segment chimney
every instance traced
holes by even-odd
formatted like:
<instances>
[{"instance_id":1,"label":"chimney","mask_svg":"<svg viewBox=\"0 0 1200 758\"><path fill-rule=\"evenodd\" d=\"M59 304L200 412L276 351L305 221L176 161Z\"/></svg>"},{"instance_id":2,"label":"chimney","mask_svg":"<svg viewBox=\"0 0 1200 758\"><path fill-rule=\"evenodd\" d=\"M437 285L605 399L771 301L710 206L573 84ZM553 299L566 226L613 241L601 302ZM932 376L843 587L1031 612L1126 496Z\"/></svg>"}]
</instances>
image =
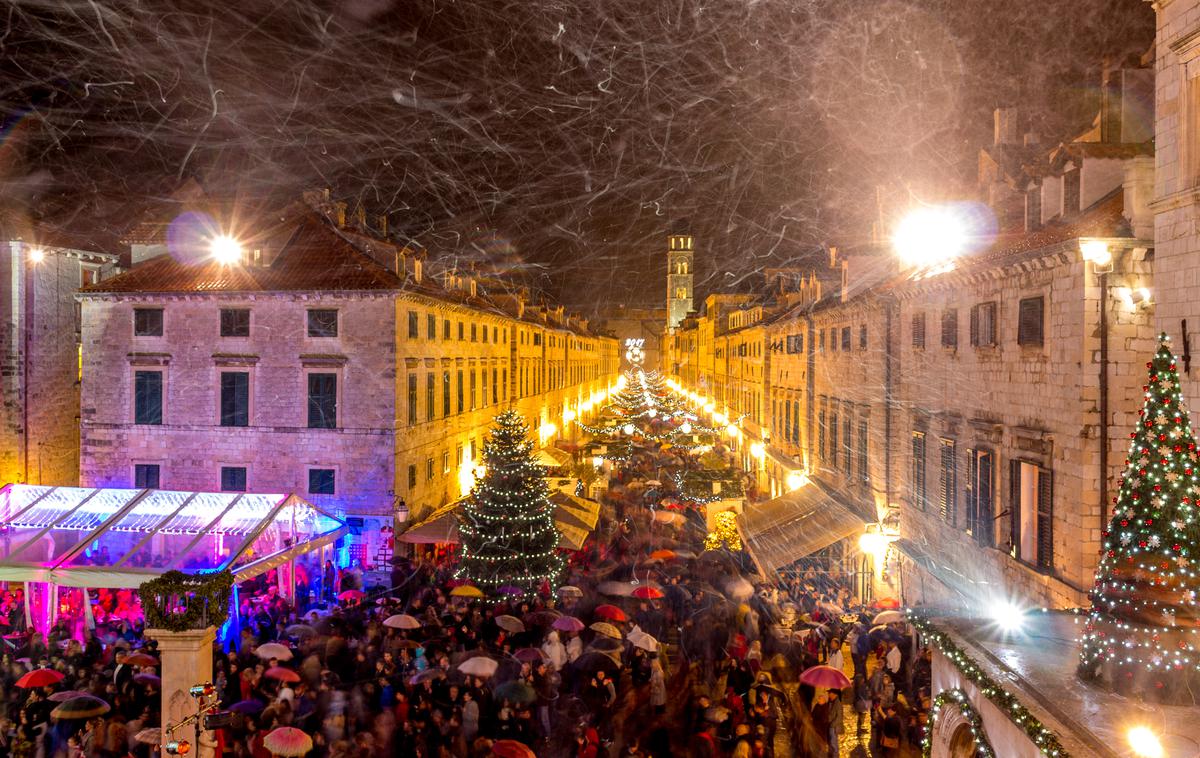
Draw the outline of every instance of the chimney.
<instances>
[{"instance_id":1,"label":"chimney","mask_svg":"<svg viewBox=\"0 0 1200 758\"><path fill-rule=\"evenodd\" d=\"M378 231L382 238L387 238L388 234L388 218L386 214L380 214L377 218Z\"/></svg>"},{"instance_id":2,"label":"chimney","mask_svg":"<svg viewBox=\"0 0 1200 758\"><path fill-rule=\"evenodd\" d=\"M1011 144L1019 144L1018 113L1017 108L996 108L994 112L994 145Z\"/></svg>"},{"instance_id":3,"label":"chimney","mask_svg":"<svg viewBox=\"0 0 1200 758\"><path fill-rule=\"evenodd\" d=\"M332 203L333 216L339 228L344 228L346 225L346 215L347 203L340 201Z\"/></svg>"},{"instance_id":4,"label":"chimney","mask_svg":"<svg viewBox=\"0 0 1200 758\"><path fill-rule=\"evenodd\" d=\"M412 267L414 281L418 284L422 282L423 274L423 260L418 255L414 255Z\"/></svg>"},{"instance_id":5,"label":"chimney","mask_svg":"<svg viewBox=\"0 0 1200 758\"><path fill-rule=\"evenodd\" d=\"M1028 131L1023 135L1023 143L1025 147L1036 147L1039 143L1039 137L1036 132Z\"/></svg>"},{"instance_id":6,"label":"chimney","mask_svg":"<svg viewBox=\"0 0 1200 758\"><path fill-rule=\"evenodd\" d=\"M356 206L355 215L355 222L356 228L360 231L366 231L367 228L366 223L366 217L365 208L360 204Z\"/></svg>"}]
</instances>

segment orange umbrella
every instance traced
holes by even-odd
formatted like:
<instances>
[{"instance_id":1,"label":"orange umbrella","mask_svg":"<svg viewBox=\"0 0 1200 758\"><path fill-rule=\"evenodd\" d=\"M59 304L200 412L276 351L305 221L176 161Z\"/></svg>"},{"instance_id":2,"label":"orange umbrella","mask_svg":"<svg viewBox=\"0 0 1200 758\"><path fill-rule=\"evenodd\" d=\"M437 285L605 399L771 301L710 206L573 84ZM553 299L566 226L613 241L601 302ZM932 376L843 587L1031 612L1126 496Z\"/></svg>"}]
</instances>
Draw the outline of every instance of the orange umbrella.
<instances>
[{"instance_id":1,"label":"orange umbrella","mask_svg":"<svg viewBox=\"0 0 1200 758\"><path fill-rule=\"evenodd\" d=\"M274 755L297 758L305 755L313 749L313 739L307 734L299 729L292 727L279 727L268 733L263 740L263 746Z\"/></svg>"},{"instance_id":2,"label":"orange umbrella","mask_svg":"<svg viewBox=\"0 0 1200 758\"><path fill-rule=\"evenodd\" d=\"M290 682L294 683L300 681L300 676L293 670L278 666L267 669L264 673L265 676L285 682Z\"/></svg>"},{"instance_id":3,"label":"orange umbrella","mask_svg":"<svg viewBox=\"0 0 1200 758\"><path fill-rule=\"evenodd\" d=\"M664 560L671 560L678 556L674 551L667 549L660 549L652 552L649 557L652 559Z\"/></svg>"},{"instance_id":4,"label":"orange umbrella","mask_svg":"<svg viewBox=\"0 0 1200 758\"><path fill-rule=\"evenodd\" d=\"M660 599L664 597L664 593L657 588L649 585L643 585L635 589L632 594L635 597L643 599Z\"/></svg>"},{"instance_id":5,"label":"orange umbrella","mask_svg":"<svg viewBox=\"0 0 1200 758\"><path fill-rule=\"evenodd\" d=\"M594 612L594 616L610 621L614 621L623 622L628 620L626 614L619 608L613 605L605 604L597 607Z\"/></svg>"},{"instance_id":6,"label":"orange umbrella","mask_svg":"<svg viewBox=\"0 0 1200 758\"><path fill-rule=\"evenodd\" d=\"M499 758L537 758L536 754L527 746L523 743L513 740L506 740L496 741L492 747L492 753Z\"/></svg>"}]
</instances>

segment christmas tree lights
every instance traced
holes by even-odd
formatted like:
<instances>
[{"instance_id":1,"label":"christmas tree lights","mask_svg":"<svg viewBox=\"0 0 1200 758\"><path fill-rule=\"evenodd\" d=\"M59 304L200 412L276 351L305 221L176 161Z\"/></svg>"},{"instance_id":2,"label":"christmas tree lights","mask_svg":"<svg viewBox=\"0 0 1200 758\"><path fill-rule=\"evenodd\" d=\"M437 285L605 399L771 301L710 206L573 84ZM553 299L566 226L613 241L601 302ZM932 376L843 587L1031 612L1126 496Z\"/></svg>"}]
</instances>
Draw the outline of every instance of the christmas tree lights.
<instances>
[{"instance_id":1,"label":"christmas tree lights","mask_svg":"<svg viewBox=\"0 0 1200 758\"><path fill-rule=\"evenodd\" d=\"M1200 486L1197 446L1182 399L1176 363L1164 334L1157 353L1147 365L1149 376L1138 421L1108 527L1102 534L1103 548L1091 597L1093 603L1081 637L1080 677L1106 684L1118 692L1139 695L1166 702L1194 702L1192 693L1200 683L1200 621L1195 595L1200 587L1200 569L1195 560L1200 539L1200 520L1197 513Z\"/></svg>"},{"instance_id":2,"label":"christmas tree lights","mask_svg":"<svg viewBox=\"0 0 1200 758\"><path fill-rule=\"evenodd\" d=\"M496 418L496 424L483 446L483 475L475 481L468 498L458 514L461 545L460 563L455 576L467 579L491 595L503 586L516 586L532 594L545 582L553 586L564 568L563 556L556 550L561 536L553 518L554 507L549 499L543 471L533 454L533 443L528 437L528 429L520 415L508 410Z\"/></svg>"},{"instance_id":3,"label":"christmas tree lights","mask_svg":"<svg viewBox=\"0 0 1200 758\"><path fill-rule=\"evenodd\" d=\"M742 547L741 539L736 527L736 513L731 510L718 513L714 517L714 529L705 537L704 546L705 551L727 548L732 551L740 551Z\"/></svg>"}]
</instances>

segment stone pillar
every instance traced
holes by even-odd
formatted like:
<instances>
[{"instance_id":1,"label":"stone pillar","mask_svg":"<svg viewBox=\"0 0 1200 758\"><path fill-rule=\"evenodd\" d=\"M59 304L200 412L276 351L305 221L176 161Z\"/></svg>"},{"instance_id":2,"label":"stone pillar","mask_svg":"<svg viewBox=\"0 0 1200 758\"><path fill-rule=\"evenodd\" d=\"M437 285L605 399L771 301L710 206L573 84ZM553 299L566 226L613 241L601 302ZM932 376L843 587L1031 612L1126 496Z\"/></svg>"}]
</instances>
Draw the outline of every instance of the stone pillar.
<instances>
[{"instance_id":1,"label":"stone pillar","mask_svg":"<svg viewBox=\"0 0 1200 758\"><path fill-rule=\"evenodd\" d=\"M165 742L167 738L166 726L178 724L185 719L196 714L199 701L188 693L191 686L213 682L213 646L217 629L211 626L205 629L176 632L159 629L145 629L145 637L156 640L161 658L161 711ZM174 738L189 741L193 746L193 754L198 758L214 758L215 743L211 732L202 732L197 746L195 724L189 724L175 732Z\"/></svg>"}]
</instances>

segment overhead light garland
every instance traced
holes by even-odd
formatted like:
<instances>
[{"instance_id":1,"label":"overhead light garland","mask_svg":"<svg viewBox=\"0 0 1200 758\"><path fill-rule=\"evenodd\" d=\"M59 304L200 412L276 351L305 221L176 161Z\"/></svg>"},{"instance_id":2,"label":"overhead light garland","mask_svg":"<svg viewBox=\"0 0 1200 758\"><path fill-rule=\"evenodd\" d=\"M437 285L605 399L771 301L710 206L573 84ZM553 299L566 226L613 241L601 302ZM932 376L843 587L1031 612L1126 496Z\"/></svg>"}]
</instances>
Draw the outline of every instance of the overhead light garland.
<instances>
[{"instance_id":1,"label":"overhead light garland","mask_svg":"<svg viewBox=\"0 0 1200 758\"><path fill-rule=\"evenodd\" d=\"M988 674L944 632L938 629L922 612L909 609L907 620L927 642L937 648L980 692L1025 733L1042 754L1051 758L1070 758L1070 754L1063 746L1058 736L1029 711L1020 700L1005 689Z\"/></svg>"},{"instance_id":2,"label":"overhead light garland","mask_svg":"<svg viewBox=\"0 0 1200 758\"><path fill-rule=\"evenodd\" d=\"M563 555L557 549L561 536L553 517L554 507L549 498L543 470L533 454L533 445L522 417L514 411L507 411L496 417L496 424L483 446L483 473L475 481L468 498L458 513L461 554L455 577L468 580L485 590L511 586L532 594L544 583L554 584L564 569Z\"/></svg>"},{"instance_id":3,"label":"overhead light garland","mask_svg":"<svg viewBox=\"0 0 1200 758\"><path fill-rule=\"evenodd\" d=\"M1102 534L1103 547L1091 596L1092 607L1082 630L1079 676L1121 691L1168 701L1191 700L1191 692L1200 681L1200 628L1200 611L1197 607L1200 573L1195 557L1200 541L1200 478L1197 445L1182 398L1176 361L1169 348L1169 338L1163 333L1156 356L1147 364L1148 382L1143 387L1144 402L1131 442L1108 527Z\"/></svg>"}]
</instances>

